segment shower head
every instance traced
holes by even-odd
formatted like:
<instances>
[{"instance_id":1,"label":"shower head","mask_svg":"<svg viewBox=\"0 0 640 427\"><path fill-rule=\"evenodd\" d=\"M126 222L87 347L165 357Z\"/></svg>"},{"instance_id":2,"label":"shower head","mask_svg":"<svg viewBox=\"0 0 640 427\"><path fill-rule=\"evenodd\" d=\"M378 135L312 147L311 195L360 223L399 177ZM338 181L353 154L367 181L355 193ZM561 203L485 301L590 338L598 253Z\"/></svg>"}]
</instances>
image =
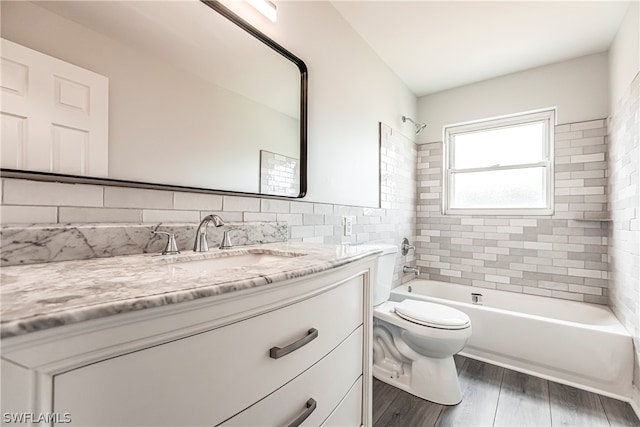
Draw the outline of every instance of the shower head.
<instances>
[{"instance_id":1,"label":"shower head","mask_svg":"<svg viewBox=\"0 0 640 427\"><path fill-rule=\"evenodd\" d=\"M416 123L415 121L408 117L404 116L402 116L402 122L410 121L415 127L415 134L417 135L421 133L426 127L426 123Z\"/></svg>"}]
</instances>

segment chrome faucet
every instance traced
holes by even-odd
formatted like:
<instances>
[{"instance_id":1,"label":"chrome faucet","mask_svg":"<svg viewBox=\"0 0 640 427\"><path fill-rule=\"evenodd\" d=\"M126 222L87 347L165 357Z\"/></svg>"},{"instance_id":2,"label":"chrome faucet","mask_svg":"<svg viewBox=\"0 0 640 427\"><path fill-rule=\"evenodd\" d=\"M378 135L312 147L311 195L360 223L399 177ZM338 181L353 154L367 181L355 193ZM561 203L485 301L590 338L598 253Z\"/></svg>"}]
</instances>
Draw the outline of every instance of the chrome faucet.
<instances>
[{"instance_id":1,"label":"chrome faucet","mask_svg":"<svg viewBox=\"0 0 640 427\"><path fill-rule=\"evenodd\" d=\"M417 276L420 274L419 267L414 267L406 266L407 265L403 266L403 273L412 273L412 272Z\"/></svg>"},{"instance_id":2,"label":"chrome faucet","mask_svg":"<svg viewBox=\"0 0 640 427\"><path fill-rule=\"evenodd\" d=\"M194 252L206 252L210 249L208 247L207 236L207 226L212 222L216 227L220 227L225 224L221 217L217 215L213 214L212 215L208 215L204 218L203 218L196 231L194 246Z\"/></svg>"}]
</instances>

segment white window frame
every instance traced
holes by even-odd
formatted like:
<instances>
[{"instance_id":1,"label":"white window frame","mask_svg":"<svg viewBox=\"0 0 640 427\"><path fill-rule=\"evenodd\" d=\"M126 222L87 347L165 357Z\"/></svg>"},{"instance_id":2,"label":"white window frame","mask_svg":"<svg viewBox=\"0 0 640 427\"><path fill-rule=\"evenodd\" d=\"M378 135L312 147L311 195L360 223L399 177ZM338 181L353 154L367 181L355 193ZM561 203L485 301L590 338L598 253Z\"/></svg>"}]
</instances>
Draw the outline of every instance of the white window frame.
<instances>
[{"instance_id":1,"label":"white window frame","mask_svg":"<svg viewBox=\"0 0 640 427\"><path fill-rule=\"evenodd\" d=\"M442 211L446 215L552 215L554 211L554 138L556 107L538 110L444 126L443 131L443 190ZM542 208L450 208L453 192L453 175L457 173L508 170L535 167L543 167L547 170L545 176L546 186L546 206ZM453 169L453 152L451 148L454 137L460 134L507 127L540 122L544 123L546 127L544 133L545 141L545 158L541 162L503 166L498 165L487 167L468 169Z\"/></svg>"}]
</instances>

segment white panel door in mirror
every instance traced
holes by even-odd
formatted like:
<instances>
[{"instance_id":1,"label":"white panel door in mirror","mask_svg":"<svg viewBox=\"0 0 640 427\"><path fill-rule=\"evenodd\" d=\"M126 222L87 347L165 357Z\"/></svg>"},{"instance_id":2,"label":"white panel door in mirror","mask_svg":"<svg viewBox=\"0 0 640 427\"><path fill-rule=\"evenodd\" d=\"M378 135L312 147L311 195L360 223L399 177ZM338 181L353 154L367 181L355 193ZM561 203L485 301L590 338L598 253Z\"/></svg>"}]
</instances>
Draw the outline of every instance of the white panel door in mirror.
<instances>
[{"instance_id":1,"label":"white panel door in mirror","mask_svg":"<svg viewBox=\"0 0 640 427\"><path fill-rule=\"evenodd\" d=\"M108 170L108 79L104 76L6 40L2 39L2 60L1 101L2 139L1 164L2 168L27 170L84 176L107 177Z\"/></svg>"}]
</instances>

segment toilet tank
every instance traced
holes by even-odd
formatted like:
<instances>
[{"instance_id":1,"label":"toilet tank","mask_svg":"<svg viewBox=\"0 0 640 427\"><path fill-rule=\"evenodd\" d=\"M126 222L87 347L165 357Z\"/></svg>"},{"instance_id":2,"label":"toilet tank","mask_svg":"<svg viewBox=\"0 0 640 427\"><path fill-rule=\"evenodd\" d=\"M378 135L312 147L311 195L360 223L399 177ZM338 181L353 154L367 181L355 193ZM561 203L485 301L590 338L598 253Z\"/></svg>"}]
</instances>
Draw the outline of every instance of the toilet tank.
<instances>
[{"instance_id":1,"label":"toilet tank","mask_svg":"<svg viewBox=\"0 0 640 427\"><path fill-rule=\"evenodd\" d=\"M378 259L376 275L375 273L372 284L373 290L373 305L376 306L388 300L389 298L393 279L393 275L396 261L396 256L398 251L398 247L394 245L375 245L379 248L382 248L383 252Z\"/></svg>"}]
</instances>

